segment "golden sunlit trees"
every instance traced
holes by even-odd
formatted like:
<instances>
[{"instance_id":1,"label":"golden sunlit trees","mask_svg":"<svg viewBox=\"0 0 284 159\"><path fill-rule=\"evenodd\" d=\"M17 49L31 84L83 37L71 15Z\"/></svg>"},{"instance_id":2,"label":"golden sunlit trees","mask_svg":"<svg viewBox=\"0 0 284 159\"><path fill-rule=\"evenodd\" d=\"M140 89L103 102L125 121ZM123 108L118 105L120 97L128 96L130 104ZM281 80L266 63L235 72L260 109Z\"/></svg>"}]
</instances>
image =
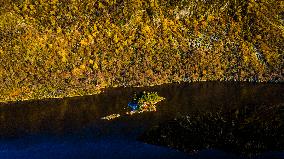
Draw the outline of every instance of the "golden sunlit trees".
<instances>
[{"instance_id":1,"label":"golden sunlit trees","mask_svg":"<svg viewBox=\"0 0 284 159\"><path fill-rule=\"evenodd\" d=\"M238 1L232 0L200 1L185 0L181 1L171 0L72 0L35 0L11 1L0 2L0 82L3 83L0 88L0 101L50 97L58 97L94 93L102 87L129 85L149 85L173 82L207 80L271 81L278 80L283 80L283 64L284 23L283 2L275 0L266 1L242 0Z\"/></svg>"}]
</instances>

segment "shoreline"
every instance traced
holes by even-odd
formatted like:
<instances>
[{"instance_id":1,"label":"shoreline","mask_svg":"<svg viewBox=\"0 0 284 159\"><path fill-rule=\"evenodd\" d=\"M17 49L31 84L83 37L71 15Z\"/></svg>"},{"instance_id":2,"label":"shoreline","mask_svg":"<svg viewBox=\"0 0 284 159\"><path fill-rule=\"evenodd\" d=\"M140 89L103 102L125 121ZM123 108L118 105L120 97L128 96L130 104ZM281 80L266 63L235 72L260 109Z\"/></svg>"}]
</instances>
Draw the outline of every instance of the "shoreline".
<instances>
[{"instance_id":1,"label":"shoreline","mask_svg":"<svg viewBox=\"0 0 284 159\"><path fill-rule=\"evenodd\" d=\"M153 85L149 84L151 85L132 86L126 86L120 85L122 86L108 87L104 87L97 89L94 91L90 93L82 94L67 93L66 95L60 95L56 94L53 96L42 96L38 98L21 98L19 99L15 98L11 100L0 100L0 106L5 105L9 105L21 102L27 102L40 101L61 99L68 98L81 97L86 96L90 96L97 95L102 93L106 90L118 88L141 88L145 87L146 88L159 86L163 85L174 84L190 84L204 82L209 83L207 82L222 83L239 83L258 84L283 84L284 82L283 80L277 81L278 82L264 81L216 81L218 80L212 81L208 81L204 80L202 81L197 81L183 82L185 81L178 82L164 83Z\"/></svg>"}]
</instances>

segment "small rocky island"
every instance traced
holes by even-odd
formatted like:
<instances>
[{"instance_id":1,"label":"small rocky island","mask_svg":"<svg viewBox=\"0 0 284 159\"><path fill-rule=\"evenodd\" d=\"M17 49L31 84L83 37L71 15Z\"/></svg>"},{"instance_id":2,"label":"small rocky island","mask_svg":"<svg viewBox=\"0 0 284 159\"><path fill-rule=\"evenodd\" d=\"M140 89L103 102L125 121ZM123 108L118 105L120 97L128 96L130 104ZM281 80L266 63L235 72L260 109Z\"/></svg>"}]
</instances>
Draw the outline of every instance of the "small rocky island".
<instances>
[{"instance_id":1,"label":"small rocky island","mask_svg":"<svg viewBox=\"0 0 284 159\"><path fill-rule=\"evenodd\" d=\"M140 113L152 111L156 111L156 104L166 98L159 96L157 92L149 92L143 91L143 92L136 94L138 93L135 93L133 98L132 98L131 102L128 103L128 109L130 109L130 111L125 112L125 115L131 115L136 113ZM106 116L101 118L101 119L106 120L111 120L117 118L121 116L121 114L113 114Z\"/></svg>"},{"instance_id":2,"label":"small rocky island","mask_svg":"<svg viewBox=\"0 0 284 159\"><path fill-rule=\"evenodd\" d=\"M131 110L130 112L127 112L127 114L139 113L147 111L156 111L156 104L161 101L165 99L165 98L158 95L157 92L145 92L145 91L143 92L138 94L134 94L134 97L131 102L128 103L128 107L132 109Z\"/></svg>"}]
</instances>

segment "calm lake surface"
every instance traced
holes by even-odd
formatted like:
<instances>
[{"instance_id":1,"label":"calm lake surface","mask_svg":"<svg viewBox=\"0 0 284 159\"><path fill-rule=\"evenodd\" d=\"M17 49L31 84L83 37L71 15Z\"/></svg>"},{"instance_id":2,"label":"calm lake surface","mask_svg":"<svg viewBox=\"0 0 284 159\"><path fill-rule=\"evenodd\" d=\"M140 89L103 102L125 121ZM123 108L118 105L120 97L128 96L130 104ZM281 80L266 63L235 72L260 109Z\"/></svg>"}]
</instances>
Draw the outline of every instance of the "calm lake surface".
<instances>
[{"instance_id":1,"label":"calm lake surface","mask_svg":"<svg viewBox=\"0 0 284 159\"><path fill-rule=\"evenodd\" d=\"M199 82L188 84L168 84L159 86L138 88L117 88L107 89L99 95L69 98L22 102L10 104L0 104L0 159L27 158L42 158L46 159L51 158L128 158L231 158L247 158L219 150L202 150L195 153L186 153L173 149L165 147L147 144L137 140L144 132L159 124L174 118L177 116L191 114L197 111L214 112L221 110L234 110L244 106L253 107L260 105L278 105L284 103L284 89L283 84L264 84L242 83ZM122 117L111 121L102 120L99 118L115 113L123 113L134 93L144 91L157 91L159 95L165 97L165 100L157 104L157 112L149 112ZM257 155L252 158L284 158L284 150L273 152L269 151Z\"/></svg>"}]
</instances>

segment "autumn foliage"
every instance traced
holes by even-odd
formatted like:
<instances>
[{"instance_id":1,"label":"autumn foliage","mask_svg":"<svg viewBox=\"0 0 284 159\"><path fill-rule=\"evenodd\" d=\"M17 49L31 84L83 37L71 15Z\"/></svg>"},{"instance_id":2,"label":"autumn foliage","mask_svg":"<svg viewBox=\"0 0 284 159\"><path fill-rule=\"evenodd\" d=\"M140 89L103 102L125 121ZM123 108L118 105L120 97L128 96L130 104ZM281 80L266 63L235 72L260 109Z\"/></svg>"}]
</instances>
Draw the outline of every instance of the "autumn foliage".
<instances>
[{"instance_id":1,"label":"autumn foliage","mask_svg":"<svg viewBox=\"0 0 284 159\"><path fill-rule=\"evenodd\" d=\"M208 80L231 81L283 81L284 17L284 2L277 0L218 0L212 1L204 0L70 0L6 0L0 2L0 102L8 101L80 95L96 93L100 88L122 86L141 86L183 81L187 82Z\"/></svg>"}]
</instances>

